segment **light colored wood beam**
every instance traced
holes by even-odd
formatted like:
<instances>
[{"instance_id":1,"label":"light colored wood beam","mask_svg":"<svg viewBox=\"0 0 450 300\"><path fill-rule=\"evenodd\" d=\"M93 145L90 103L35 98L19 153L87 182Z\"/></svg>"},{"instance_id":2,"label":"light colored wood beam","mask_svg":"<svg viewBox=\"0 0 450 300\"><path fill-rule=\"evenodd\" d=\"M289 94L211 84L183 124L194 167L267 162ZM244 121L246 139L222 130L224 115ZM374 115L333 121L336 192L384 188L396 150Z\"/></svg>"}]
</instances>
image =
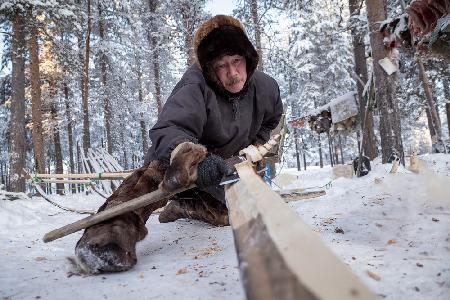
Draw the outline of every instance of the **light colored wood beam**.
<instances>
[{"instance_id":1,"label":"light colored wood beam","mask_svg":"<svg viewBox=\"0 0 450 300\"><path fill-rule=\"evenodd\" d=\"M226 187L227 204L243 281L248 299L322 299L327 300L346 299L377 299L350 270L344 263L339 260L312 229L302 221L300 217L273 191L256 175L252 167L247 161L236 166L241 181Z\"/></svg>"}]
</instances>

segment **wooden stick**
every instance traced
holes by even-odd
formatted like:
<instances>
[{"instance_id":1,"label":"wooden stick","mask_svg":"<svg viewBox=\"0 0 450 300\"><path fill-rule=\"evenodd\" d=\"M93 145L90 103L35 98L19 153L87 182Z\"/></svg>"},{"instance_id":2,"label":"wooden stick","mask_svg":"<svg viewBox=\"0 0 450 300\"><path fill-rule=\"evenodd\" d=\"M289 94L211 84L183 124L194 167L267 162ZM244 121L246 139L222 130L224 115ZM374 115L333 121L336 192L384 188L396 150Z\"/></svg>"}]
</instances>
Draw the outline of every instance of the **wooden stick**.
<instances>
[{"instance_id":1,"label":"wooden stick","mask_svg":"<svg viewBox=\"0 0 450 300\"><path fill-rule=\"evenodd\" d=\"M116 172L112 173L93 173L71 174L31 174L26 178L33 178L35 177L43 179L46 178L72 178L83 179L83 178L102 179L121 178L123 179L127 177L133 173L131 172Z\"/></svg>"},{"instance_id":2,"label":"wooden stick","mask_svg":"<svg viewBox=\"0 0 450 300\"><path fill-rule=\"evenodd\" d=\"M83 184L88 184L92 182L91 180L79 180L75 179L71 180L57 179L43 179L42 182L45 183L58 183Z\"/></svg>"},{"instance_id":3,"label":"wooden stick","mask_svg":"<svg viewBox=\"0 0 450 300\"><path fill-rule=\"evenodd\" d=\"M325 300L338 299L377 299L348 268L344 263L340 261L320 239L318 234L302 221L300 217L273 191L257 176L248 162L235 165L241 181L226 187L226 194L227 204L243 281L248 299L321 299Z\"/></svg>"},{"instance_id":4,"label":"wooden stick","mask_svg":"<svg viewBox=\"0 0 450 300\"><path fill-rule=\"evenodd\" d=\"M193 188L196 185L191 185L191 186L174 191L169 193L159 190L146 194L134 199L110 208L96 214L54 230L44 235L43 240L46 243L65 236L99 223L117 216L146 206L172 196L183 191Z\"/></svg>"}]
</instances>

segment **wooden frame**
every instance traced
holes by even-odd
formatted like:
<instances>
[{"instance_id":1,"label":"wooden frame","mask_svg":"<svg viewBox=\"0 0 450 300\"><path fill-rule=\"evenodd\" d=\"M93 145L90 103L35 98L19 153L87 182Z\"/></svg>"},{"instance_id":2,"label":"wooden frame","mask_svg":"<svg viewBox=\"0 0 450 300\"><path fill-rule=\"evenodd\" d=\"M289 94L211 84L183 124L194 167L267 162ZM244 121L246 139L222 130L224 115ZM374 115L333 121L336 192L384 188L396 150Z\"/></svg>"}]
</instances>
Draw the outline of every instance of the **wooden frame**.
<instances>
[{"instance_id":1,"label":"wooden frame","mask_svg":"<svg viewBox=\"0 0 450 300\"><path fill-rule=\"evenodd\" d=\"M227 186L226 191L227 204L229 211L242 278L248 299L376 299L374 295L367 289L345 264L341 262L321 240L319 236L302 221L300 217L285 204L283 200L264 183L255 173L249 161L235 165L241 180L233 185Z\"/></svg>"}]
</instances>

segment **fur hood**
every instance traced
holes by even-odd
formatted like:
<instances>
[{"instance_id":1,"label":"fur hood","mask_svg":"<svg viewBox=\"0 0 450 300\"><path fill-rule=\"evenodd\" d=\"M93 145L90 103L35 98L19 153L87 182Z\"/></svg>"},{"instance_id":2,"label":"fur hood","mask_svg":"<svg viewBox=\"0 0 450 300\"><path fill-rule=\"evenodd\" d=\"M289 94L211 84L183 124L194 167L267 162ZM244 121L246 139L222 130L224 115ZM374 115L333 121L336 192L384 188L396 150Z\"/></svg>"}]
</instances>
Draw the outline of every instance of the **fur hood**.
<instances>
[{"instance_id":1,"label":"fur hood","mask_svg":"<svg viewBox=\"0 0 450 300\"><path fill-rule=\"evenodd\" d=\"M258 56L257 52L252 44L249 40L245 32L243 25L236 19L230 16L218 15L203 23L197 30L194 37L194 47L198 63L207 82L217 91L234 96L227 92L222 85L214 72L213 65L214 61L224 55L233 55L238 54L246 58L247 78L246 86L256 69L258 62Z\"/></svg>"}]
</instances>

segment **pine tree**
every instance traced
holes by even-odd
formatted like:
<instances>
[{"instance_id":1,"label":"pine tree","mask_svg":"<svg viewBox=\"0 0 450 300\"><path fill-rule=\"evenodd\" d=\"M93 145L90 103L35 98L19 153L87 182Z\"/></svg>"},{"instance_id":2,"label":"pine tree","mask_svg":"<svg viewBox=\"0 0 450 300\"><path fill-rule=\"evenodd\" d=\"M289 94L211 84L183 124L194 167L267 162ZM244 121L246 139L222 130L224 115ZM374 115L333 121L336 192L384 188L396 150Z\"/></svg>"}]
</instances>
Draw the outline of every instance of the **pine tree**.
<instances>
[{"instance_id":1,"label":"pine tree","mask_svg":"<svg viewBox=\"0 0 450 300\"><path fill-rule=\"evenodd\" d=\"M380 23L386 19L386 10L383 0L366 0L366 5L368 17L370 32L371 47L373 62L373 68L375 83L375 96L380 114L380 129L382 157L382 162L386 163L393 152L399 154L404 164L400 119L398 112L398 104L394 97L396 82L393 76L389 77L378 62L388 56L388 53L384 46L382 33L379 30Z\"/></svg>"}]
</instances>

